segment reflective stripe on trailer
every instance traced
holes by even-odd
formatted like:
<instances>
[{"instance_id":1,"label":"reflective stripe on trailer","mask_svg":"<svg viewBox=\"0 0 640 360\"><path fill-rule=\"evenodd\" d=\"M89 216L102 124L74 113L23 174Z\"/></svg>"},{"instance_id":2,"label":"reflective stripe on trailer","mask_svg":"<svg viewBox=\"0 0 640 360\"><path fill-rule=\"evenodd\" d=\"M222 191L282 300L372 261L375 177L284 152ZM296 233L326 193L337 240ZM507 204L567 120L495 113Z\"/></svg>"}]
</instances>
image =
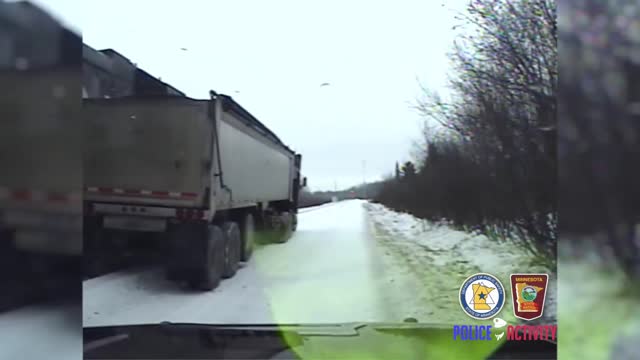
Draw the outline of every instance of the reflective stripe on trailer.
<instances>
[{"instance_id":1,"label":"reflective stripe on trailer","mask_svg":"<svg viewBox=\"0 0 640 360\"><path fill-rule=\"evenodd\" d=\"M69 203L81 201L81 194L72 192L68 193L36 190L24 189L12 189L0 186L0 200L4 200L30 202L53 203Z\"/></svg>"},{"instance_id":2,"label":"reflective stripe on trailer","mask_svg":"<svg viewBox=\"0 0 640 360\"><path fill-rule=\"evenodd\" d=\"M138 196L147 197L165 198L186 199L197 199L198 193L186 192L154 191L155 190L140 190L128 189L116 188L94 187L86 188L87 192L99 194L112 195Z\"/></svg>"}]
</instances>

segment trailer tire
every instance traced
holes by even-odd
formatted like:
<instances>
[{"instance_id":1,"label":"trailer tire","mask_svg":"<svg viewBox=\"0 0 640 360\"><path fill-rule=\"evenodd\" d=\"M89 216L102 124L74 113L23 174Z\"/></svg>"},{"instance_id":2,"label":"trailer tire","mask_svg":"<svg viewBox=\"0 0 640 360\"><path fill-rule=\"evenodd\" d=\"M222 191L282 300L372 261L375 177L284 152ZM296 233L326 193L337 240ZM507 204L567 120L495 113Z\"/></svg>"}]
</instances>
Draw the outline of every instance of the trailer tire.
<instances>
[{"instance_id":1,"label":"trailer tire","mask_svg":"<svg viewBox=\"0 0 640 360\"><path fill-rule=\"evenodd\" d=\"M224 267L222 275L223 278L230 278L234 276L238 270L241 253L241 237L238 225L234 222L225 222L222 227L222 230L224 234Z\"/></svg>"},{"instance_id":2,"label":"trailer tire","mask_svg":"<svg viewBox=\"0 0 640 360\"><path fill-rule=\"evenodd\" d=\"M297 230L298 221L297 217L297 213L293 213L291 214L292 218L292 224L291 231L294 232Z\"/></svg>"},{"instance_id":3,"label":"trailer tire","mask_svg":"<svg viewBox=\"0 0 640 360\"><path fill-rule=\"evenodd\" d=\"M240 260L247 262L251 257L256 244L256 236L255 223L253 215L249 213L245 215L241 225L242 226L241 235L241 253Z\"/></svg>"},{"instance_id":4,"label":"trailer tire","mask_svg":"<svg viewBox=\"0 0 640 360\"><path fill-rule=\"evenodd\" d=\"M219 284L222 277L224 262L224 235L220 227L210 224L207 228L206 234L202 240L204 242L205 254L203 263L199 270L189 282L191 287L206 291L214 290Z\"/></svg>"},{"instance_id":5,"label":"trailer tire","mask_svg":"<svg viewBox=\"0 0 640 360\"><path fill-rule=\"evenodd\" d=\"M293 216L288 212L284 212L279 215L280 225L276 232L275 237L275 242L280 243L286 243L291 238L293 229Z\"/></svg>"}]
</instances>

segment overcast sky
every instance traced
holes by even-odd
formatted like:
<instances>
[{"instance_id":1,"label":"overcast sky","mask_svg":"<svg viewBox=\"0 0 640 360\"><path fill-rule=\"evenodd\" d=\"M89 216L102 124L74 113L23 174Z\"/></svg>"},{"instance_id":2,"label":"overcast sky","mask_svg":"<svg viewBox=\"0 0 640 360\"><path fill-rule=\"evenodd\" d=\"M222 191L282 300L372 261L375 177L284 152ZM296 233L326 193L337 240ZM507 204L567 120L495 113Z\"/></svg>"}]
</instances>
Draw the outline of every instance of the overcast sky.
<instances>
[{"instance_id":1,"label":"overcast sky","mask_svg":"<svg viewBox=\"0 0 640 360\"><path fill-rule=\"evenodd\" d=\"M463 9L467 0L361 1L249 1L183 0L179 1L113 0L106 1L76 0L36 0L82 31L85 43L97 49L113 48L144 69L195 98L206 98L210 89L229 95L269 127L289 146L303 155L303 172L313 190L344 188L367 181L377 180L393 171L395 162L409 160L413 141L418 139L422 120L410 106L420 94L418 80L429 88L443 91L449 66L446 54L451 50L455 12Z\"/></svg>"}]
</instances>

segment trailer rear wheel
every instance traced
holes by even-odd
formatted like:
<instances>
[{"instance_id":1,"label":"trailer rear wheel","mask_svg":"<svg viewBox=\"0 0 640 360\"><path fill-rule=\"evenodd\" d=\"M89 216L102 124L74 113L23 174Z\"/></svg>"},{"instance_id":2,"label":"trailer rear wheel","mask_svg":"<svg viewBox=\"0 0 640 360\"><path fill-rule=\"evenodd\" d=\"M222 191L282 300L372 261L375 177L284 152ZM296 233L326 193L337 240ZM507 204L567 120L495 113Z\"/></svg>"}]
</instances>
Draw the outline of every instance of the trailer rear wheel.
<instances>
[{"instance_id":1,"label":"trailer rear wheel","mask_svg":"<svg viewBox=\"0 0 640 360\"><path fill-rule=\"evenodd\" d=\"M224 261L223 278L230 278L234 276L238 270L241 250L241 237L238 225L234 222L225 222L222 227L222 230L224 234Z\"/></svg>"},{"instance_id":2,"label":"trailer rear wheel","mask_svg":"<svg viewBox=\"0 0 640 360\"><path fill-rule=\"evenodd\" d=\"M252 255L255 246L256 240L255 224L253 215L249 213L244 218L241 225L242 226L241 237L241 261L248 261Z\"/></svg>"},{"instance_id":3,"label":"trailer rear wheel","mask_svg":"<svg viewBox=\"0 0 640 360\"><path fill-rule=\"evenodd\" d=\"M206 291L210 291L216 288L220 283L223 271L224 263L224 235L220 227L213 225L209 225L207 229L204 241L205 249L205 254L203 263L200 268L189 282L192 287Z\"/></svg>"},{"instance_id":4,"label":"trailer rear wheel","mask_svg":"<svg viewBox=\"0 0 640 360\"><path fill-rule=\"evenodd\" d=\"M285 243L289 240L292 235L293 229L293 216L288 212L284 212L279 215L280 219L279 220L279 226L276 232L276 237L275 241L278 243Z\"/></svg>"},{"instance_id":5,"label":"trailer rear wheel","mask_svg":"<svg viewBox=\"0 0 640 360\"><path fill-rule=\"evenodd\" d=\"M292 232L295 232L297 229L298 222L297 215L296 213L291 213L292 221Z\"/></svg>"}]
</instances>

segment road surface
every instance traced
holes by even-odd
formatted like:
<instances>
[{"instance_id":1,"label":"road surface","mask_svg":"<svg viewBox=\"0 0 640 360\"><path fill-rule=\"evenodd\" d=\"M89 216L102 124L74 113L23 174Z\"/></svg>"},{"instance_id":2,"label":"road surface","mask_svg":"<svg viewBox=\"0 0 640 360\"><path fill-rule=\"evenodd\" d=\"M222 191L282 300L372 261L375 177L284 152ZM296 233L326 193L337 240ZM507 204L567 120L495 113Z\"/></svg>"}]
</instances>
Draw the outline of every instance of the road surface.
<instances>
[{"instance_id":1,"label":"road surface","mask_svg":"<svg viewBox=\"0 0 640 360\"><path fill-rule=\"evenodd\" d=\"M398 214L378 205L359 200L352 200L301 210L298 230L287 243L269 245L259 248L249 262L243 266L233 278L225 280L213 292L197 292L178 287L175 283L164 281L162 269L151 267L118 272L83 281L83 324L87 326L145 323L156 323L162 321L212 323L320 323L366 321L400 322L407 317L415 317L421 322L445 323L450 324L470 321L460 308L457 298L459 288L464 279L476 272L489 272L506 280L510 272L532 270L525 267L527 262L523 252L503 244L494 244L484 237L453 230L444 225L429 224L405 214ZM512 311L508 304L501 315L510 320Z\"/></svg>"},{"instance_id":2,"label":"road surface","mask_svg":"<svg viewBox=\"0 0 640 360\"><path fill-rule=\"evenodd\" d=\"M161 269L156 268L115 273L85 281L83 286L85 326L118 323L172 321L218 323L252 323L319 322L379 320L384 309L378 301L380 296L376 288L376 278L379 272L375 243L371 242L370 232L361 202L353 201L338 204L302 210L297 231L287 243L267 245L254 251L254 256L232 279L224 280L218 288L209 293L193 292L177 287L175 283L164 281Z\"/></svg>"},{"instance_id":3,"label":"road surface","mask_svg":"<svg viewBox=\"0 0 640 360\"><path fill-rule=\"evenodd\" d=\"M57 267L42 268L39 272L27 258L4 248L2 255L0 286L4 292L0 295L0 359L82 359L82 317L80 276L72 276L79 275L79 269L73 268L62 269Z\"/></svg>"},{"instance_id":4,"label":"road surface","mask_svg":"<svg viewBox=\"0 0 640 360\"><path fill-rule=\"evenodd\" d=\"M82 310L79 303L66 301L61 303L49 303L24 307L0 314L0 359L61 359L78 360L82 359L82 324L80 315Z\"/></svg>"}]
</instances>

